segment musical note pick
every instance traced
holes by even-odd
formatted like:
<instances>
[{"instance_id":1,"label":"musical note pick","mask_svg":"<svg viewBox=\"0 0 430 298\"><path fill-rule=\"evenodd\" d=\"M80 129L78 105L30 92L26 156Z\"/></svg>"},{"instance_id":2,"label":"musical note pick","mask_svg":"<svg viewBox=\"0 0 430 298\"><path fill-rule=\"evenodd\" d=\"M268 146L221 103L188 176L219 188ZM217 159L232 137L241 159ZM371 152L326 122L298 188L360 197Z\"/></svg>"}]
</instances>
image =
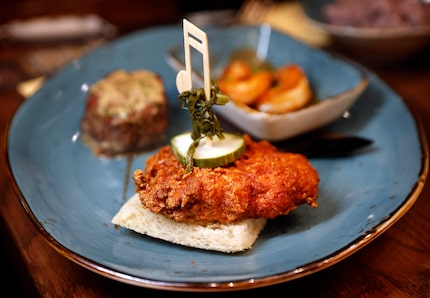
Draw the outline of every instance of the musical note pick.
<instances>
[{"instance_id":1,"label":"musical note pick","mask_svg":"<svg viewBox=\"0 0 430 298\"><path fill-rule=\"evenodd\" d=\"M186 69L178 72L176 79L177 90L181 93L192 89L192 64L191 60L190 45L202 54L203 63L204 81L204 88L206 99L209 100L210 98L211 83L210 78L210 71L209 56L208 41L206 33L190 22L184 18L183 23L184 42L185 58L185 63Z\"/></svg>"}]
</instances>

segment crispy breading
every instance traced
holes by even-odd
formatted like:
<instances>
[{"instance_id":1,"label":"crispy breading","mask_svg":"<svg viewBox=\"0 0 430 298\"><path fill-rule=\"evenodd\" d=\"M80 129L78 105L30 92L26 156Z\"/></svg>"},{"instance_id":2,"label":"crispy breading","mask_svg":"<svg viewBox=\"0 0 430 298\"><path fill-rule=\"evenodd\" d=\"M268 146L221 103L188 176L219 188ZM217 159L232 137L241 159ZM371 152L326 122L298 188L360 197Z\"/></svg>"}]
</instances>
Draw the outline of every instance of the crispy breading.
<instances>
[{"instance_id":1,"label":"crispy breading","mask_svg":"<svg viewBox=\"0 0 430 298\"><path fill-rule=\"evenodd\" d=\"M203 168L193 167L192 172L185 174L185 168L174 155L170 146L163 147L154 155L148 159L144 170L137 169L134 173L133 178L136 190L144 207L148 208L155 213L160 213L179 222L189 222L204 223L213 222L228 223L247 218L256 218L263 217L268 219L287 214L301 204L306 203L313 207L317 207L319 176L306 157L302 155L277 151L276 147L265 141L255 142L245 134L246 148L244 155L229 166L210 168Z\"/></svg>"}]
</instances>

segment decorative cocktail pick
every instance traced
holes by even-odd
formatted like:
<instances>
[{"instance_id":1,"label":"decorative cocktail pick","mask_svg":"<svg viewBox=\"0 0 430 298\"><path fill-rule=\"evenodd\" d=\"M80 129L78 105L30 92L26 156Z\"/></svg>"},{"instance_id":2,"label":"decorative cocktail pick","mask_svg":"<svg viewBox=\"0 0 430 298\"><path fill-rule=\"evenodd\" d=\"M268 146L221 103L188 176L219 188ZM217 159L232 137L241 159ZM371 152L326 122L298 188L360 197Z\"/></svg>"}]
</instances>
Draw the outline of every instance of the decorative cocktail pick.
<instances>
[{"instance_id":1,"label":"decorative cocktail pick","mask_svg":"<svg viewBox=\"0 0 430 298\"><path fill-rule=\"evenodd\" d=\"M210 72L209 53L207 34L203 31L187 20L185 18L183 21L184 42L185 56L185 63L186 69L180 71L177 75L176 82L177 88L180 93L191 90L192 88L192 66L190 50L190 45L197 50L202 54L203 58L204 84L204 89L207 101L210 99L210 91L211 87Z\"/></svg>"},{"instance_id":2,"label":"decorative cocktail pick","mask_svg":"<svg viewBox=\"0 0 430 298\"><path fill-rule=\"evenodd\" d=\"M243 137L235 134L225 134L212 108L213 105L223 105L230 101L228 97L220 93L218 87L210 81L210 71L208 41L206 33L188 21L184 19L183 23L185 55L185 69L178 72L176 80L177 88L180 93L178 100L181 107L188 110L192 123L192 132L179 135L174 137L171 142L173 150L176 156L186 167L186 172L189 173L194 165L201 167L211 167L222 166L232 162L241 156L245 149L245 145ZM192 88L192 62L190 54L190 47L194 48L202 54L203 60L204 82L204 88Z\"/></svg>"}]
</instances>

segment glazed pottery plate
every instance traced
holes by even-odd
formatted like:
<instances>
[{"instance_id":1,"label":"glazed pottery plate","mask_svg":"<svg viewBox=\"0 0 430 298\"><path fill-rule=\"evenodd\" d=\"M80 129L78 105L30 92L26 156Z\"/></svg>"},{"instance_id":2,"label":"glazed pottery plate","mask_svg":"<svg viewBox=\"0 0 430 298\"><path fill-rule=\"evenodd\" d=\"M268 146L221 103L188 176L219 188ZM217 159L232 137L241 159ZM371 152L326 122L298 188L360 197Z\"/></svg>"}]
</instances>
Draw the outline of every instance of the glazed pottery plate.
<instances>
[{"instance_id":1,"label":"glazed pottery plate","mask_svg":"<svg viewBox=\"0 0 430 298\"><path fill-rule=\"evenodd\" d=\"M217 113L255 138L277 141L297 136L323 126L341 117L344 112L355 102L368 85L368 78L363 69L357 65L338 56L332 56L312 48L291 38L286 38L266 24L246 31L239 27L217 28L206 31L209 42L210 72L212 81L216 81L233 57L243 58L249 56L249 53L254 53L258 58L276 68L286 65L300 65L309 81L310 87L316 102L296 111L279 114L273 114L259 111L247 105L232 101L221 107L215 106ZM177 71L185 69L184 42L169 49L168 63ZM203 86L203 62L202 55L197 51L191 51L191 60L193 67L195 86L199 87Z\"/></svg>"},{"instance_id":2,"label":"glazed pottery plate","mask_svg":"<svg viewBox=\"0 0 430 298\"><path fill-rule=\"evenodd\" d=\"M134 233L111 224L111 220L126 200L135 193L131 177L133 170L144 167L145 160L156 151L127 158L106 159L95 156L81 141L80 126L89 86L114 70L148 69L158 73L163 79L170 104L166 144L172 136L191 128L187 111L179 108L177 100L176 73L166 62L167 51L183 39L182 29L179 25L153 28L121 38L90 53L66 67L50 79L37 93L22 104L11 121L7 138L7 153L10 172L22 205L37 228L51 245L72 261L103 276L141 287L185 291L214 291L248 289L289 281L326 268L354 253L386 230L410 208L421 191L427 174L427 146L422 132L402 99L374 74L367 72L370 84L344 116L326 127L328 131L358 135L374 140L372 146L359 154L346 158L324 159L309 159L320 175L319 208L301 206L288 215L268 222L252 249L237 254L226 254L183 247ZM252 35L259 27L243 26L236 29L238 35ZM289 37L274 33L272 43L289 44ZM279 47L279 58L290 49Z\"/></svg>"}]
</instances>

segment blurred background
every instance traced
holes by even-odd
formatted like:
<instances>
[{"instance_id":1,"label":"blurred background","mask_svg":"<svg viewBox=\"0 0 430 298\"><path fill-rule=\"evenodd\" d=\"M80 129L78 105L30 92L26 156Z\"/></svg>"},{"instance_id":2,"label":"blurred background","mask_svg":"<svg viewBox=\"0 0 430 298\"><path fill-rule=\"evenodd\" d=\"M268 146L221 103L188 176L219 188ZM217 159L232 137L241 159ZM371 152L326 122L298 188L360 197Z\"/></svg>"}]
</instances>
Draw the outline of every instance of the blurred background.
<instances>
[{"instance_id":1,"label":"blurred background","mask_svg":"<svg viewBox=\"0 0 430 298\"><path fill-rule=\"evenodd\" d=\"M228 0L206 1L191 0L193 1L165 0L152 1L144 0L124 0L120 1L114 0L64 0L60 1L54 0L0 0L0 25L16 19L24 19L35 17L48 15L71 14L97 14L108 22L113 24L120 28L120 33L126 33L149 26L160 24L173 23L177 22L182 16L191 12L209 10L214 10L235 9L239 8L242 2L241 0Z\"/></svg>"},{"instance_id":2,"label":"blurred background","mask_svg":"<svg viewBox=\"0 0 430 298\"><path fill-rule=\"evenodd\" d=\"M222 11L224 16L231 16L241 5L242 1L236 0L198 1L160 0L156 1L138 0L87 0L83 1L71 0L17 0L13 1L5 0L0 0L0 89L15 88L17 83L46 74L51 73L66 63L87 51L109 40L125 34L152 26L174 24L179 24L182 18L197 11ZM48 25L49 29L42 28L43 33L36 29L47 25L25 23L29 21L37 21L41 18L64 16L92 19L81 19L80 22L89 22L87 30L93 30L86 35L83 29L82 35L75 38L68 38L61 34L61 29L57 26ZM56 38L43 38L43 34L49 35L49 31L53 31L60 35ZM30 35L32 30L42 35L36 38L36 34ZM68 23L62 25L67 26L80 26ZM15 25L30 25L25 28ZM94 29L99 31L94 34Z\"/></svg>"},{"instance_id":3,"label":"blurred background","mask_svg":"<svg viewBox=\"0 0 430 298\"><path fill-rule=\"evenodd\" d=\"M338 52L370 66L384 66L402 63L405 57L420 59L427 54L422 49L429 49L430 41L430 4L422 0L365 0L361 1L345 0L248 0L189 1L169 0L148 1L136 0L61 0L0 0L0 88L14 88L20 82L52 73L66 63L113 38L152 26L176 24L180 25L182 18L186 17L198 26L217 24L224 25L235 23L268 23L273 27L312 46ZM52 18L63 17L62 25L42 24L46 17ZM328 12L323 10L330 2L335 3ZM75 31L67 33L67 26L75 26ZM356 21L365 25L372 24L369 28L361 28ZM328 22L327 16L331 17L332 22Z\"/></svg>"}]
</instances>

